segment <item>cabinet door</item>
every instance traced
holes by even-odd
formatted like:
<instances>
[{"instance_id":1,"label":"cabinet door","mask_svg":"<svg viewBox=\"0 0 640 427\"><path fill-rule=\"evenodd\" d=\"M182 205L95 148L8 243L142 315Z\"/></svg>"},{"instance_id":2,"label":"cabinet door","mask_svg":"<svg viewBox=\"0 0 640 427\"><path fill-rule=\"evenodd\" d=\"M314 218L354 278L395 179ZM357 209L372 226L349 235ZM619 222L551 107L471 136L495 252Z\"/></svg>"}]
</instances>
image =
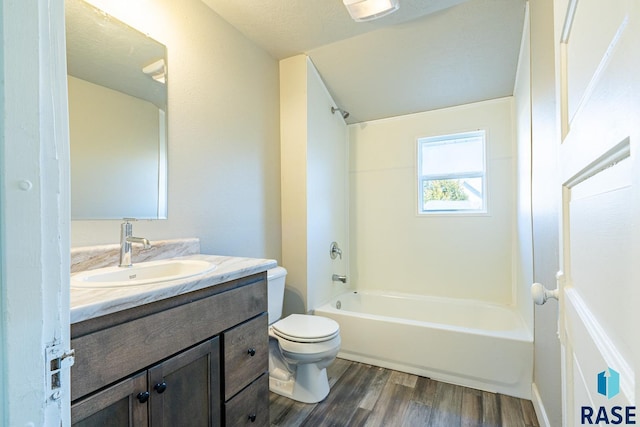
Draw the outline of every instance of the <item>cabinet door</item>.
<instances>
[{"instance_id":1,"label":"cabinet door","mask_svg":"<svg viewBox=\"0 0 640 427\"><path fill-rule=\"evenodd\" d=\"M184 426L196 427L203 426L220 426L220 380L219 341L217 337L181 353L153 367L148 372L150 397L150 424L155 427Z\"/></svg>"},{"instance_id":2,"label":"cabinet door","mask_svg":"<svg viewBox=\"0 0 640 427\"><path fill-rule=\"evenodd\" d=\"M100 426L119 427L135 427L147 425L147 404L144 394L138 400L138 394L147 391L147 380L146 371L135 376L122 381L92 396L75 403L71 407L71 418L73 427L96 427Z\"/></svg>"}]
</instances>

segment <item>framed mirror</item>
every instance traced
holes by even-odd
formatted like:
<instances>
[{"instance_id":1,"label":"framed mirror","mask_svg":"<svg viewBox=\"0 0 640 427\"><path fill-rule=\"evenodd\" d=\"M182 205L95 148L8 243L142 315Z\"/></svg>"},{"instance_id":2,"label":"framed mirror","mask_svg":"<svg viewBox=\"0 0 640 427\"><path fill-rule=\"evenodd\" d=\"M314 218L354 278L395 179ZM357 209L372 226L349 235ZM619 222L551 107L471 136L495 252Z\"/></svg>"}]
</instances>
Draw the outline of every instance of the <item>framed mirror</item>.
<instances>
[{"instance_id":1,"label":"framed mirror","mask_svg":"<svg viewBox=\"0 0 640 427\"><path fill-rule=\"evenodd\" d=\"M165 46L82 0L65 0L70 135L71 145L71 215L73 220L138 218L143 219L167 219L167 55Z\"/></svg>"}]
</instances>

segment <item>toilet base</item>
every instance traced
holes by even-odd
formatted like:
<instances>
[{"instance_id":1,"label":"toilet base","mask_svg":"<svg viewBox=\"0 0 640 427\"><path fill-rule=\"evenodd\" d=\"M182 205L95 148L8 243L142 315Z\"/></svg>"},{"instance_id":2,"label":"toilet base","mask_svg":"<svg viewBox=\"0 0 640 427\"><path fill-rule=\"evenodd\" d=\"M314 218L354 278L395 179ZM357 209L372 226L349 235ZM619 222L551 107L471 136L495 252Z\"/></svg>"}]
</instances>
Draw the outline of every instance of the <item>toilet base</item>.
<instances>
[{"instance_id":1,"label":"toilet base","mask_svg":"<svg viewBox=\"0 0 640 427\"><path fill-rule=\"evenodd\" d=\"M269 376L269 387L272 392L303 403L317 403L325 399L329 392L329 386L327 374L325 368L319 370L316 364L298 364L295 374L290 377L287 381Z\"/></svg>"}]
</instances>

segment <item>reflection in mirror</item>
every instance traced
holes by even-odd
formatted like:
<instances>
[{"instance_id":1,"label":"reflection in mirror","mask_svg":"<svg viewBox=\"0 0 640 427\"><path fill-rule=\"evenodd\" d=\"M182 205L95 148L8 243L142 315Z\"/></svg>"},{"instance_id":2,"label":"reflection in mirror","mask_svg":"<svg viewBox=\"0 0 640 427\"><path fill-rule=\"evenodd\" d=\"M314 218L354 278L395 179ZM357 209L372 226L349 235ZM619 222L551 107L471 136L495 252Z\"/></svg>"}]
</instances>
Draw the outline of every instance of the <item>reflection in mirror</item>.
<instances>
[{"instance_id":1,"label":"reflection in mirror","mask_svg":"<svg viewBox=\"0 0 640 427\"><path fill-rule=\"evenodd\" d=\"M167 149L166 126L167 102L167 63L165 46L110 16L82 0L65 0L71 153L71 203L72 219L120 219L126 217L145 219L167 218Z\"/></svg>"}]
</instances>

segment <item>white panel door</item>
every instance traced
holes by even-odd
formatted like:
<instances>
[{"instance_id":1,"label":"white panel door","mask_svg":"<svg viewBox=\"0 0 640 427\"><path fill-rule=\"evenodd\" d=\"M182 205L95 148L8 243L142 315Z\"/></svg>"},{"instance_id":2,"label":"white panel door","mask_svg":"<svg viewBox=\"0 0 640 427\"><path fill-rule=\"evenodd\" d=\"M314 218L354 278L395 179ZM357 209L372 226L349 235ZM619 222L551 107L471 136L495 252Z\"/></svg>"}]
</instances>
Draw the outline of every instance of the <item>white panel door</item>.
<instances>
[{"instance_id":1,"label":"white panel door","mask_svg":"<svg viewBox=\"0 0 640 427\"><path fill-rule=\"evenodd\" d=\"M564 402L563 407L564 426L624 424L628 421L639 421L636 417L626 418L637 411L626 408L635 406L638 332L637 292L634 288L640 266L637 239L640 215L638 192L640 188L637 155L640 136L639 81L640 31L637 0L572 0L555 15L558 42L557 74L560 78L560 101L562 132L559 150L562 192L561 272L557 275L560 294L560 337L562 345Z\"/></svg>"},{"instance_id":2,"label":"white panel door","mask_svg":"<svg viewBox=\"0 0 640 427\"><path fill-rule=\"evenodd\" d=\"M64 0L34 1L0 1L0 121L0 426L66 426L70 424L70 365L73 359L69 356L69 222L70 214L69 159L64 12Z\"/></svg>"}]
</instances>

